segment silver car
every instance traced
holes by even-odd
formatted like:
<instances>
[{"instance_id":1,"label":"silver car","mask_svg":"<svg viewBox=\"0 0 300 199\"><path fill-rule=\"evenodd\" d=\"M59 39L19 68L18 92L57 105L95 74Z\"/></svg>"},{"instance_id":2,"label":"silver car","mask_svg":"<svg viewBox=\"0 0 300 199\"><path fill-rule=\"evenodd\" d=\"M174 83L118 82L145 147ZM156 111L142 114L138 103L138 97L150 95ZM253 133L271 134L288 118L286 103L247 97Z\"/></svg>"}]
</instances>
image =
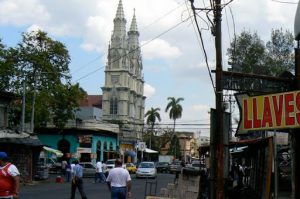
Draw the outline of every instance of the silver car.
<instances>
[{"instance_id":1,"label":"silver car","mask_svg":"<svg viewBox=\"0 0 300 199\"><path fill-rule=\"evenodd\" d=\"M90 162L80 162L79 165L81 165L83 168L83 177L93 177L95 176L96 168L94 164Z\"/></svg>"},{"instance_id":2,"label":"silver car","mask_svg":"<svg viewBox=\"0 0 300 199\"><path fill-rule=\"evenodd\" d=\"M141 162L138 167L137 171L136 172L136 178L144 177L149 178L156 178L157 176L157 171L155 165L155 163L153 162Z\"/></svg>"}]
</instances>

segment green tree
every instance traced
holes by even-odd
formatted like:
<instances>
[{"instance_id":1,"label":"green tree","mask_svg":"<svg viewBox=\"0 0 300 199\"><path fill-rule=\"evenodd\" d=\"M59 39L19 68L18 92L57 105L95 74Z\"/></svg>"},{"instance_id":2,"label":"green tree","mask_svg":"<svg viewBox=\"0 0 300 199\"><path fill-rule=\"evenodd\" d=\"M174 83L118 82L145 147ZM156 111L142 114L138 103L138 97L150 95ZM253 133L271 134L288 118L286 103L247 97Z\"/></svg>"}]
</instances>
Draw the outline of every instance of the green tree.
<instances>
[{"instance_id":1,"label":"green tree","mask_svg":"<svg viewBox=\"0 0 300 199\"><path fill-rule=\"evenodd\" d=\"M10 51L13 49L7 49L5 45L3 44L1 38L0 40L0 79L0 91L10 91L10 85L13 84L13 80L12 82L14 71L12 63L11 65L11 61L9 58Z\"/></svg>"},{"instance_id":2,"label":"green tree","mask_svg":"<svg viewBox=\"0 0 300 199\"><path fill-rule=\"evenodd\" d=\"M271 35L271 39L265 43L261 40L257 33L253 33L244 31L231 42L230 46L227 50L228 60L228 64L232 66L232 70L237 72L258 74L274 76L280 76L284 71L288 71L292 72L294 68L294 51L293 36L291 32L280 29L278 30L272 30Z\"/></svg>"},{"instance_id":3,"label":"green tree","mask_svg":"<svg viewBox=\"0 0 300 199\"><path fill-rule=\"evenodd\" d=\"M238 72L248 73L265 74L269 74L269 69L264 66L265 50L265 46L263 41L259 37L256 33L252 33L244 31L232 41L229 48L227 50L228 60L228 64L232 66L232 70Z\"/></svg>"},{"instance_id":4,"label":"green tree","mask_svg":"<svg viewBox=\"0 0 300 199\"><path fill-rule=\"evenodd\" d=\"M169 155L174 155L175 159L178 157L182 157L180 156L182 155L180 149L179 140L177 136L178 135L173 135L171 138L170 142L170 146L167 153Z\"/></svg>"},{"instance_id":5,"label":"green tree","mask_svg":"<svg viewBox=\"0 0 300 199\"><path fill-rule=\"evenodd\" d=\"M177 99L173 97L168 97L169 102L166 107L165 112L168 112L169 110L169 118L172 119L173 119L173 137L176 137L175 132L176 120L182 117L182 113L183 109L180 103L180 102L184 100L184 98L179 98ZM175 145L172 145L170 146L174 146L175 150L174 154L176 159L177 155L176 157L176 138L175 141Z\"/></svg>"},{"instance_id":6,"label":"green tree","mask_svg":"<svg viewBox=\"0 0 300 199\"><path fill-rule=\"evenodd\" d=\"M10 84L9 90L23 96L23 83L25 83L26 105L26 116L25 121L28 122L30 118L34 118L35 126L45 125L49 120L59 127L63 127L67 119L72 119L74 110L78 107L78 102L86 94L77 84L73 85L70 84L71 77L68 75L69 71L70 56L66 47L61 42L51 39L45 32L39 31L22 33L22 40L18 43L16 47L8 50L5 59L5 61L12 70L12 74L9 78L9 82L13 82L15 84ZM2 71L0 71L0 76L2 76Z\"/></svg>"},{"instance_id":7,"label":"green tree","mask_svg":"<svg viewBox=\"0 0 300 199\"><path fill-rule=\"evenodd\" d=\"M285 71L290 71L290 72L294 70L294 38L292 33L288 31L285 31L285 32L281 29L277 30L272 30L271 36L271 40L266 43L266 48L267 52L266 54L265 65L270 67L270 75L275 76L279 76Z\"/></svg>"},{"instance_id":8,"label":"green tree","mask_svg":"<svg viewBox=\"0 0 300 199\"><path fill-rule=\"evenodd\" d=\"M149 147L151 150L152 135L153 137L154 130L154 126L156 122L156 120L161 121L161 118L159 113L160 109L161 108L155 108L151 107L151 109L147 111L145 115L146 119L146 124L150 125L151 126L150 139Z\"/></svg>"}]
</instances>

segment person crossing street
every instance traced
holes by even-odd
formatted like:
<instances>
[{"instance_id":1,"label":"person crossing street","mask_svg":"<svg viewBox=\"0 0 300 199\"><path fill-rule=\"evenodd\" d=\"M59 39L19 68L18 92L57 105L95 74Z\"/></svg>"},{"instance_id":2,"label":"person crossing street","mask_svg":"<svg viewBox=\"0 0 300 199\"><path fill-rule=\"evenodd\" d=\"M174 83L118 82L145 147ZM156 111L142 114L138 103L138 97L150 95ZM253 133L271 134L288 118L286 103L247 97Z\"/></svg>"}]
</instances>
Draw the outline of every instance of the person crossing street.
<instances>
[{"instance_id":1,"label":"person crossing street","mask_svg":"<svg viewBox=\"0 0 300 199\"><path fill-rule=\"evenodd\" d=\"M81 165L80 166L78 160L75 160L74 163L75 164L73 176L71 186L71 199L75 199L75 196L76 188L78 188L80 194L82 199L87 199L84 189L83 184L83 178L82 180L83 173L83 169Z\"/></svg>"},{"instance_id":2,"label":"person crossing street","mask_svg":"<svg viewBox=\"0 0 300 199\"><path fill-rule=\"evenodd\" d=\"M96 170L94 182L95 184L99 178L101 183L102 182L104 183L106 180L106 178L104 174L103 173L103 165L101 161L98 161L96 164Z\"/></svg>"},{"instance_id":3,"label":"person crossing street","mask_svg":"<svg viewBox=\"0 0 300 199\"><path fill-rule=\"evenodd\" d=\"M130 199L131 197L131 186L132 188L131 182L131 178L128 171L126 169L122 168L122 162L120 159L116 159L115 164L115 168L109 171L109 174L106 180L108 187L111 192L111 199L126 199L126 196L127 194Z\"/></svg>"}]
</instances>

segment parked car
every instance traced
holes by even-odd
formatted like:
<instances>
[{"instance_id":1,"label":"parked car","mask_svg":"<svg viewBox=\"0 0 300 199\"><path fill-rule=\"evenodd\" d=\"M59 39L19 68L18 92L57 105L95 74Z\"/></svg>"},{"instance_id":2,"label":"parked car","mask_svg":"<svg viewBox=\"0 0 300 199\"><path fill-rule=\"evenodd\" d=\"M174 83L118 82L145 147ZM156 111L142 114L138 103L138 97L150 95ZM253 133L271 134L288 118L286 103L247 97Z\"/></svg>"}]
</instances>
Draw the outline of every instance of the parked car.
<instances>
[{"instance_id":1,"label":"parked car","mask_svg":"<svg viewBox=\"0 0 300 199\"><path fill-rule=\"evenodd\" d=\"M110 170L115 167L115 163L116 159L108 159L105 163L104 170L104 174L107 176Z\"/></svg>"},{"instance_id":2,"label":"parked car","mask_svg":"<svg viewBox=\"0 0 300 199\"><path fill-rule=\"evenodd\" d=\"M167 162L157 162L156 165L157 172L164 172L169 173L170 171L170 164Z\"/></svg>"},{"instance_id":3,"label":"parked car","mask_svg":"<svg viewBox=\"0 0 300 199\"><path fill-rule=\"evenodd\" d=\"M129 173L136 173L137 170L136 165L135 165L132 163L126 163L126 169L127 169Z\"/></svg>"},{"instance_id":4,"label":"parked car","mask_svg":"<svg viewBox=\"0 0 300 199\"><path fill-rule=\"evenodd\" d=\"M178 160L174 160L170 165L170 172L173 173L180 172L182 167L181 166L181 162Z\"/></svg>"},{"instance_id":5,"label":"parked car","mask_svg":"<svg viewBox=\"0 0 300 199\"><path fill-rule=\"evenodd\" d=\"M106 177L107 176L108 176L109 171L115 167L115 163L116 159L109 159L105 162L104 167L104 171L103 171ZM126 169L126 165L124 164L123 163L122 168Z\"/></svg>"},{"instance_id":6,"label":"parked car","mask_svg":"<svg viewBox=\"0 0 300 199\"><path fill-rule=\"evenodd\" d=\"M81 165L83 168L83 177L93 177L95 176L96 168L94 164L90 162L80 162L79 165Z\"/></svg>"},{"instance_id":7,"label":"parked car","mask_svg":"<svg viewBox=\"0 0 300 199\"><path fill-rule=\"evenodd\" d=\"M157 171L155 167L155 163L153 162L141 162L139 165L139 166L136 172L136 178L144 177L149 178L156 178L157 176Z\"/></svg>"}]
</instances>

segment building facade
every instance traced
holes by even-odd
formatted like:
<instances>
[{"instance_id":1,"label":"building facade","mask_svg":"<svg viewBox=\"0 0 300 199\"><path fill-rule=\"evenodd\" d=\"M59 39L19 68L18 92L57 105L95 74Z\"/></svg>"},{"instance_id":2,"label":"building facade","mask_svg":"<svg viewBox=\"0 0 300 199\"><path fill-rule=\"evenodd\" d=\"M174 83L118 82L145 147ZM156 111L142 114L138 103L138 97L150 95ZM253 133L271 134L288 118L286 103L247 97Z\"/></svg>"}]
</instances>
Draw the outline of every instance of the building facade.
<instances>
[{"instance_id":1,"label":"building facade","mask_svg":"<svg viewBox=\"0 0 300 199\"><path fill-rule=\"evenodd\" d=\"M145 103L144 88L143 67L139 39L139 33L137 27L136 17L134 12L129 31L126 31L126 21L123 9L122 0L120 0L118 6L116 15L113 22L114 23L114 27L109 46L108 47L108 53L107 62L105 70L105 82L102 88L102 120L120 124L120 151L126 152L128 148L133 149L135 148L135 144L141 137L143 127ZM133 146L128 147L128 144Z\"/></svg>"},{"instance_id":2,"label":"building facade","mask_svg":"<svg viewBox=\"0 0 300 199\"><path fill-rule=\"evenodd\" d=\"M81 162L89 162L96 163L96 161L104 161L104 162L108 159L116 158L119 154L119 150L118 135L119 129L117 125L100 123L91 121L83 121L80 126L78 125L73 127L69 125L62 129L58 129L54 127L40 128L36 128L35 132L38 132L38 136L42 143L47 146L51 148L59 150L63 153L63 157L60 159L77 159Z\"/></svg>"}]
</instances>

